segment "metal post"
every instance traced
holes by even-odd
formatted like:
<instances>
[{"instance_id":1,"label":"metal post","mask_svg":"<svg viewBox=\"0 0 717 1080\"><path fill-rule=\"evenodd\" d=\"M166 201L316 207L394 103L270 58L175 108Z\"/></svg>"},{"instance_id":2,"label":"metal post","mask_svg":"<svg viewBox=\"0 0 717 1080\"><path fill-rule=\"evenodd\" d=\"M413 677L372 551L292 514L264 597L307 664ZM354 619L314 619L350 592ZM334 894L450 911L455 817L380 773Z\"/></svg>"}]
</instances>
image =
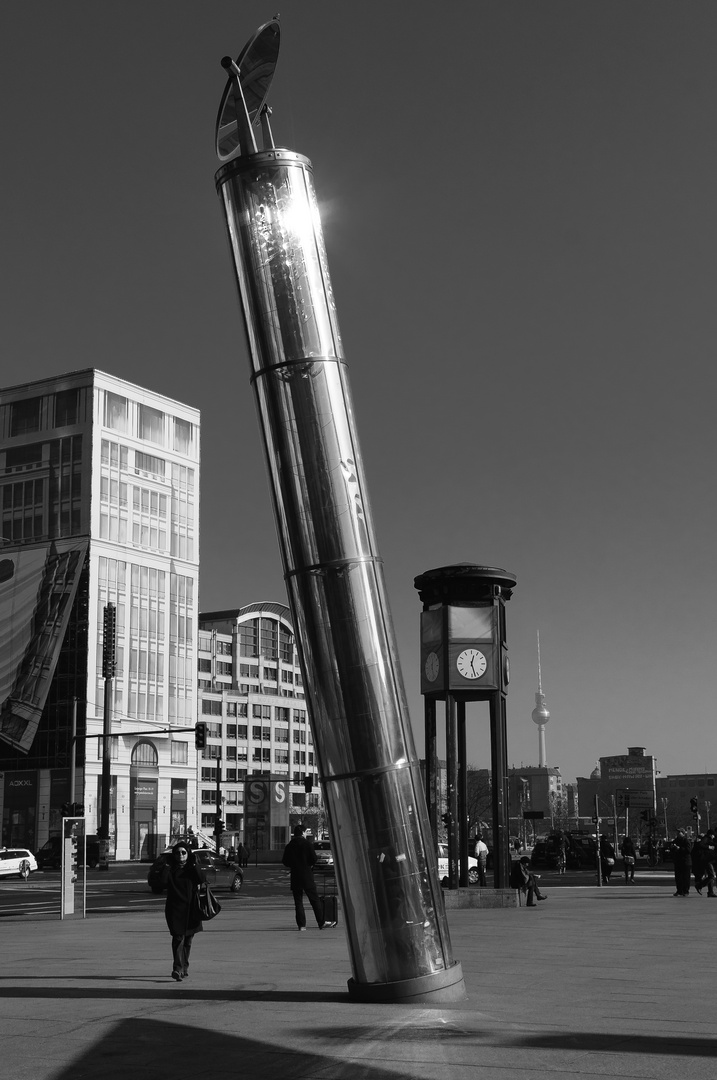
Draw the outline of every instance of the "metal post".
<instances>
[{"instance_id":1,"label":"metal post","mask_svg":"<svg viewBox=\"0 0 717 1080\"><path fill-rule=\"evenodd\" d=\"M459 883L458 860L458 812L457 764L458 758L458 743L456 701L453 695L448 694L446 700L446 748L448 835L449 889L456 889Z\"/></svg>"},{"instance_id":2,"label":"metal post","mask_svg":"<svg viewBox=\"0 0 717 1080\"><path fill-rule=\"evenodd\" d=\"M74 805L76 801L76 754L77 732L77 711L78 701L77 697L73 697L72 702L72 718L71 741L70 766L70 803Z\"/></svg>"},{"instance_id":3,"label":"metal post","mask_svg":"<svg viewBox=\"0 0 717 1080\"><path fill-rule=\"evenodd\" d=\"M221 747L219 747L219 754L216 760L216 801L215 834L215 854L219 855L221 836L220 822L222 817L221 792L221 780L222 766Z\"/></svg>"},{"instance_id":4,"label":"metal post","mask_svg":"<svg viewBox=\"0 0 717 1080\"><path fill-rule=\"evenodd\" d=\"M492 774L493 781L492 786L494 888L508 888L510 876L510 850L507 779L508 775L505 699L500 691L492 693L489 701L490 716Z\"/></svg>"},{"instance_id":5,"label":"metal post","mask_svg":"<svg viewBox=\"0 0 717 1080\"><path fill-rule=\"evenodd\" d=\"M459 886L468 887L468 857L469 853L468 834L467 805L466 728L466 704L460 699L457 703L457 729L458 773L457 777L458 795L457 802L458 806L457 831L459 866Z\"/></svg>"},{"instance_id":6,"label":"metal post","mask_svg":"<svg viewBox=\"0 0 717 1080\"><path fill-rule=\"evenodd\" d=\"M597 882L598 886L602 887L602 873L600 851L600 827L599 804L598 794L594 796L594 820L596 827L597 849L596 847L597 877Z\"/></svg>"},{"instance_id":7,"label":"metal post","mask_svg":"<svg viewBox=\"0 0 717 1080\"><path fill-rule=\"evenodd\" d=\"M115 673L116 653L116 611L113 604L106 604L104 611L103 650L104 699L103 708L103 748L101 790L101 815L99 828L100 850L99 869L103 871L109 870L110 810L111 782L111 733L113 677Z\"/></svg>"},{"instance_id":8,"label":"metal post","mask_svg":"<svg viewBox=\"0 0 717 1080\"><path fill-rule=\"evenodd\" d=\"M438 785L436 721L436 702L434 698L425 697L424 702L425 758L425 778L426 798L430 825L434 848L437 850L438 840L438 822L439 808Z\"/></svg>"}]
</instances>

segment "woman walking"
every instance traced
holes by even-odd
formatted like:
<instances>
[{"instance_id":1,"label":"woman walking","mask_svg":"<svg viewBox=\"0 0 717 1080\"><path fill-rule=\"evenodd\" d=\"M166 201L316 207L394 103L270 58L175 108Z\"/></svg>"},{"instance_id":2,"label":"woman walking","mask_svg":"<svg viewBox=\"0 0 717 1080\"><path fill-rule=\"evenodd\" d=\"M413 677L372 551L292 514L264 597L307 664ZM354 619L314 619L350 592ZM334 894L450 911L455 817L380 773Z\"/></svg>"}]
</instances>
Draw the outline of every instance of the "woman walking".
<instances>
[{"instance_id":1,"label":"woman walking","mask_svg":"<svg viewBox=\"0 0 717 1080\"><path fill-rule=\"evenodd\" d=\"M204 876L197 866L193 850L184 842L179 842L173 847L171 859L164 868L163 881L167 894L165 909L165 916L172 939L173 966L171 976L177 982L188 977L189 960L194 934L203 930L197 895L199 885L206 881Z\"/></svg>"}]
</instances>

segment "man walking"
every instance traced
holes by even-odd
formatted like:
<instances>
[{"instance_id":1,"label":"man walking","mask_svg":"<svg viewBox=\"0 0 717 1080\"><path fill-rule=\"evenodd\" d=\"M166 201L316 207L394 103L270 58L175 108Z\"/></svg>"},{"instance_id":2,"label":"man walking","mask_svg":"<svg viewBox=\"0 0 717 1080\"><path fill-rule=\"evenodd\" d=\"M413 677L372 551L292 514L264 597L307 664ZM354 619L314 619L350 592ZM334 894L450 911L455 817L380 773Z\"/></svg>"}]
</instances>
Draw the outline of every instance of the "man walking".
<instances>
[{"instance_id":1,"label":"man walking","mask_svg":"<svg viewBox=\"0 0 717 1080\"><path fill-rule=\"evenodd\" d=\"M286 845L281 863L290 870L290 886L295 905L296 921L299 931L306 931L306 918L303 901L303 893L308 898L320 929L335 927L336 923L324 920L323 905L315 886L313 874L313 867L317 860L313 845L305 838L303 825L295 825L293 832L293 839Z\"/></svg>"},{"instance_id":2,"label":"man walking","mask_svg":"<svg viewBox=\"0 0 717 1080\"><path fill-rule=\"evenodd\" d=\"M673 861L676 890L673 896L684 897L689 896L692 870L692 845L684 828L679 828L676 836L671 845L671 850Z\"/></svg>"}]
</instances>

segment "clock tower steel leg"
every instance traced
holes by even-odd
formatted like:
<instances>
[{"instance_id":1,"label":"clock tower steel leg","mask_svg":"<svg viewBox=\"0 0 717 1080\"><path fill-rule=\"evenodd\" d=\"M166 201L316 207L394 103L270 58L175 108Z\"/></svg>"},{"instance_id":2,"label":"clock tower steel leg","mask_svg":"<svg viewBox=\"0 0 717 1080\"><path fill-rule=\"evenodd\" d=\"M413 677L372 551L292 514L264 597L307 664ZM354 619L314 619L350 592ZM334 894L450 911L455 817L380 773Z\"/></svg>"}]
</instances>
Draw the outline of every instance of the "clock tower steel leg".
<instances>
[{"instance_id":1,"label":"clock tower steel leg","mask_svg":"<svg viewBox=\"0 0 717 1080\"><path fill-rule=\"evenodd\" d=\"M490 699L490 719L492 770L493 781L492 787L493 833L494 855L494 888L507 888L509 884L510 871L510 862L507 793L507 739L505 697L501 692L495 692Z\"/></svg>"},{"instance_id":2,"label":"clock tower steel leg","mask_svg":"<svg viewBox=\"0 0 717 1080\"><path fill-rule=\"evenodd\" d=\"M457 703L458 790L458 824L459 866L459 883L461 887L468 887L468 846L467 795L466 728L466 703L460 699Z\"/></svg>"},{"instance_id":3,"label":"clock tower steel leg","mask_svg":"<svg viewBox=\"0 0 717 1080\"><path fill-rule=\"evenodd\" d=\"M449 694L446 699L446 747L447 769L447 808L449 816L448 833L449 888L454 889L458 888L458 792L456 779L456 769L458 757L458 744L456 702L455 698Z\"/></svg>"}]
</instances>

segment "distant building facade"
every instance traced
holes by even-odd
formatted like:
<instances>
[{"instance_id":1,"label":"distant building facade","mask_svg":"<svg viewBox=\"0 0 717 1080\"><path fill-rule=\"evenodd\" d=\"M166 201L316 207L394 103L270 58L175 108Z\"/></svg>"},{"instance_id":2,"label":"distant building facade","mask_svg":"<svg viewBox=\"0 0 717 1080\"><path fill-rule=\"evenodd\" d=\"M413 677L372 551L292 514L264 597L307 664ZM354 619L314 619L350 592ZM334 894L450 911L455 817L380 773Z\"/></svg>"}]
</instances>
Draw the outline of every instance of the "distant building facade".
<instances>
[{"instance_id":1,"label":"distant building facade","mask_svg":"<svg viewBox=\"0 0 717 1080\"><path fill-rule=\"evenodd\" d=\"M229 610L200 613L198 662L199 720L207 723L207 744L197 761L201 832L213 832L217 800L217 768L221 768L220 785L225 831L222 844L228 848L242 842L253 849L282 850L288 839L288 825L301 821L317 837L327 829L319 787L318 762L309 723L293 628L288 607L280 603L260 602ZM253 794L260 793L264 809L251 808Z\"/></svg>"},{"instance_id":2,"label":"distant building facade","mask_svg":"<svg viewBox=\"0 0 717 1080\"><path fill-rule=\"evenodd\" d=\"M0 808L3 844L37 847L60 829L61 806L70 799L73 769L75 801L84 804L88 833L97 832L100 810L104 681L102 677L103 613L108 602L115 605L117 616L117 669L112 684L112 769L110 811L111 852L119 859L149 858L196 818L196 756L192 734L179 729L194 726L197 710L197 656L200 418L197 410L99 371L90 369L0 390Z\"/></svg>"},{"instance_id":3,"label":"distant building facade","mask_svg":"<svg viewBox=\"0 0 717 1080\"><path fill-rule=\"evenodd\" d=\"M589 814L590 820L594 814L596 796L598 800L598 812L601 819L624 815L627 807L629 820L631 811L641 814L648 804L654 816L657 776L656 759L646 753L644 747L630 747L627 754L602 757L590 777L577 777L579 811L583 819Z\"/></svg>"}]
</instances>

